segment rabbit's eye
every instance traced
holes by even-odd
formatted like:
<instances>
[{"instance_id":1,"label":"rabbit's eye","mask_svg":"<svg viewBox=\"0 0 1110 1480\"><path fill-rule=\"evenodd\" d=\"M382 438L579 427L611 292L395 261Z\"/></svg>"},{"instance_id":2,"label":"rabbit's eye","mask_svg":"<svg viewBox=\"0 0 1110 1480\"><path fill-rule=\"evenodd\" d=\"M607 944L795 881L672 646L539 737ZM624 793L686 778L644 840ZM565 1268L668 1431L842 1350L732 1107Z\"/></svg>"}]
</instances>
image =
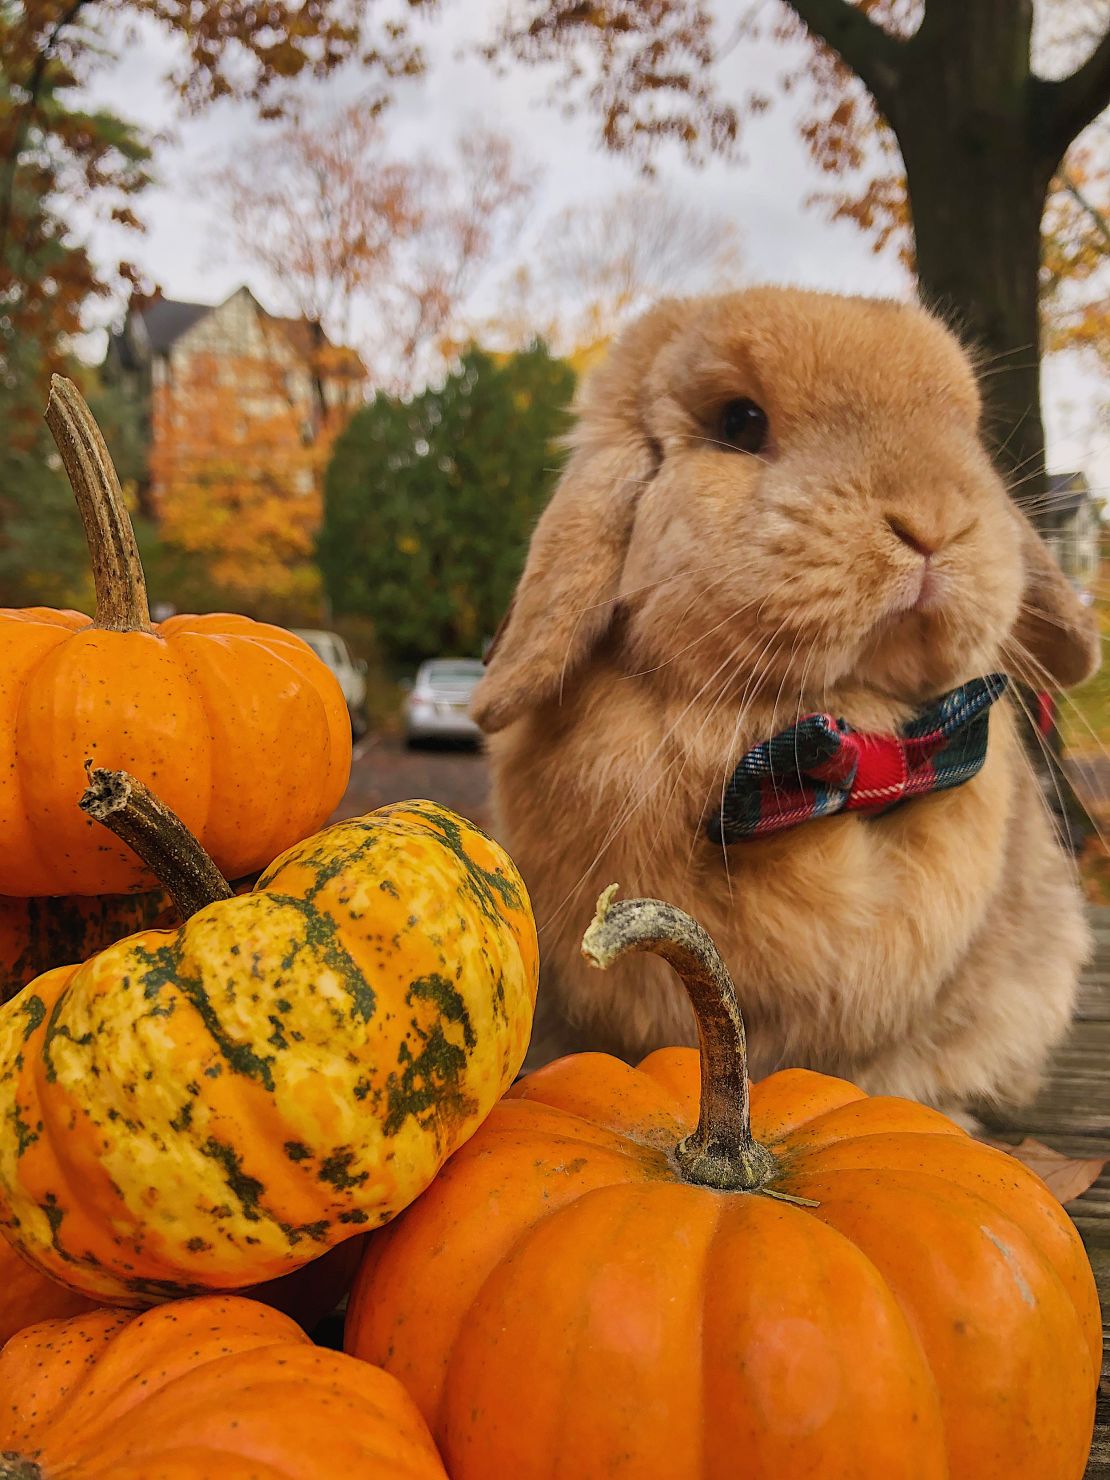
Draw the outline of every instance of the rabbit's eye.
<instances>
[{"instance_id":1,"label":"rabbit's eye","mask_svg":"<svg viewBox=\"0 0 1110 1480\"><path fill-rule=\"evenodd\" d=\"M766 443L769 427L767 415L756 403L746 397L727 402L721 413L720 426L721 439L736 450L752 454L760 452Z\"/></svg>"}]
</instances>

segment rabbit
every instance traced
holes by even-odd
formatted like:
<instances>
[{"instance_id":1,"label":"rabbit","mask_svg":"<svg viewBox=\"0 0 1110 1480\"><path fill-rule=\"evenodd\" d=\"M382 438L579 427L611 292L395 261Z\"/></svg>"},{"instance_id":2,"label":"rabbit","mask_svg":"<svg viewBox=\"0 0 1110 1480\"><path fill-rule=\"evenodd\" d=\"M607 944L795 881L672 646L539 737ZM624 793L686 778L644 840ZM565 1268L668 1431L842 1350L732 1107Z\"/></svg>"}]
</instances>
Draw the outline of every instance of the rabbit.
<instances>
[{"instance_id":1,"label":"rabbit","mask_svg":"<svg viewBox=\"0 0 1110 1480\"><path fill-rule=\"evenodd\" d=\"M861 731L893 732L935 695L998 669L1069 687L1098 669L1097 625L996 472L982 442L980 395L971 359L945 325L921 305L762 286L708 298L663 301L627 330L580 390L566 469L535 531L520 582L471 703L491 760L495 829L520 866L535 906L544 965L529 1068L570 1050L603 1049L633 1062L657 1047L697 1042L690 1006L669 967L645 957L600 974L582 960L578 946L600 890L615 880L626 894L659 896L693 913L713 936L733 977L747 1025L752 1075L802 1065L958 1113L975 1102L1024 1101L1034 1093L1048 1052L1065 1031L1089 941L1080 891L1032 775L1012 697L993 706L985 763L975 779L874 817L843 814L728 846L709 840L706 825L740 756L809 711L833 714Z\"/></svg>"}]
</instances>

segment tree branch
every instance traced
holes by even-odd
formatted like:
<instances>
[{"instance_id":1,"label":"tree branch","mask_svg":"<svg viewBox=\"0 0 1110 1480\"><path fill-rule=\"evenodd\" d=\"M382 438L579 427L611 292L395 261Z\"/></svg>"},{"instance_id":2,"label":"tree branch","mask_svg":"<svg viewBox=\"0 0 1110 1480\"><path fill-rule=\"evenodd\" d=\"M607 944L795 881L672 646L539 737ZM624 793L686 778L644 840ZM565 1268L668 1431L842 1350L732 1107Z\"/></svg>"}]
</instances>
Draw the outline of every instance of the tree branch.
<instances>
[{"instance_id":1,"label":"tree branch","mask_svg":"<svg viewBox=\"0 0 1110 1480\"><path fill-rule=\"evenodd\" d=\"M1037 86L1043 100L1048 129L1056 159L1062 157L1071 143L1110 103L1110 31L1109 29L1085 63L1069 77L1053 82L1037 79Z\"/></svg>"},{"instance_id":2,"label":"tree branch","mask_svg":"<svg viewBox=\"0 0 1110 1480\"><path fill-rule=\"evenodd\" d=\"M1086 195L1066 170L1061 170L1058 175L1061 186L1074 200L1086 214L1097 232L1102 237L1108 248L1110 248L1110 220Z\"/></svg>"},{"instance_id":3,"label":"tree branch","mask_svg":"<svg viewBox=\"0 0 1110 1480\"><path fill-rule=\"evenodd\" d=\"M786 0L813 37L829 46L864 83L887 119L891 121L901 77L912 42L900 40L886 32L847 0Z\"/></svg>"}]
</instances>

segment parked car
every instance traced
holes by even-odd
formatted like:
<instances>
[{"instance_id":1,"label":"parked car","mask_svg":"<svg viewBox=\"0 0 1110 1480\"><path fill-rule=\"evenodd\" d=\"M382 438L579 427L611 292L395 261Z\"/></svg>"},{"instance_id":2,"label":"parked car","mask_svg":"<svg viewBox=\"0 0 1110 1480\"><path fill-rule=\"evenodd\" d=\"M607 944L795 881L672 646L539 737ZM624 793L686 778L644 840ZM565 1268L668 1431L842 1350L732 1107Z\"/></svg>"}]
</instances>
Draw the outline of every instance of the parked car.
<instances>
[{"instance_id":1,"label":"parked car","mask_svg":"<svg viewBox=\"0 0 1110 1480\"><path fill-rule=\"evenodd\" d=\"M411 746L438 739L477 742L481 733L469 714L469 705L472 693L484 671L481 661L466 659L435 659L424 662L419 668L404 703L405 742Z\"/></svg>"},{"instance_id":2,"label":"parked car","mask_svg":"<svg viewBox=\"0 0 1110 1480\"><path fill-rule=\"evenodd\" d=\"M351 717L352 731L356 738L366 732L365 704L367 663L363 660L353 660L343 638L335 632L315 629L292 629L295 635L307 643L321 660L329 667L339 682Z\"/></svg>"}]
</instances>

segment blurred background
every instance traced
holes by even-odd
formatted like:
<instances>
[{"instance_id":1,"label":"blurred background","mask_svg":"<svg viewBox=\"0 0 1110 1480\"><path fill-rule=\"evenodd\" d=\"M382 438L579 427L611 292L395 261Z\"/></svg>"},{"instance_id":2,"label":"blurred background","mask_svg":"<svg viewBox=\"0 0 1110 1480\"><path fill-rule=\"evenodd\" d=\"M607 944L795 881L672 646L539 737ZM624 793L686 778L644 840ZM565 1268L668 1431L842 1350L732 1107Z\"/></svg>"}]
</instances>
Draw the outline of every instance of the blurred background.
<instances>
[{"instance_id":1,"label":"blurred background","mask_svg":"<svg viewBox=\"0 0 1110 1480\"><path fill-rule=\"evenodd\" d=\"M105 432L134 513L156 615L230 608L301 631L341 677L360 741L348 811L423 789L482 818L486 784L478 757L403 750L467 737L465 696L517 578L531 528L554 484L574 386L622 323L656 297L768 281L903 297L920 291L979 346L998 456L1012 484L1105 624L1103 499L1110 486L1110 0L608 0L267 0L0 0L0 605L89 606L91 593L81 526L41 414L51 370L77 377ZM1110 676L1060 701L1058 738L1085 806L1099 819L1109 790ZM1088 889L1106 892L1110 879L1098 834L1087 842Z\"/></svg>"}]
</instances>

